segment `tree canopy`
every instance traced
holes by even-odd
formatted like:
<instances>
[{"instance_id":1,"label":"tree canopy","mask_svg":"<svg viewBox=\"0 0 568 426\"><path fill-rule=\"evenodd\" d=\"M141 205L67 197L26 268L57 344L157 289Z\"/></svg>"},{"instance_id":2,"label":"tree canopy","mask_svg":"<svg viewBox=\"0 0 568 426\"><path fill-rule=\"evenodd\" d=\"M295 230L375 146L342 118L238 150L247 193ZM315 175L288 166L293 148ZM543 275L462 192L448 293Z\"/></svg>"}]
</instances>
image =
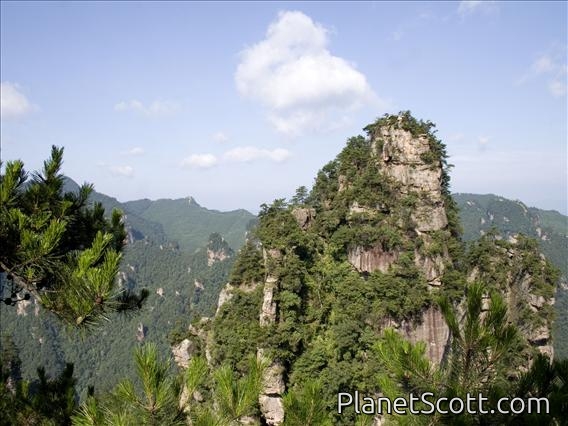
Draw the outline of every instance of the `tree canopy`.
<instances>
[{"instance_id":1,"label":"tree canopy","mask_svg":"<svg viewBox=\"0 0 568 426\"><path fill-rule=\"evenodd\" d=\"M33 296L42 305L66 322L80 328L94 324L112 311L138 309L148 293L136 295L116 285L116 276L126 235L120 211L114 210L108 219L100 203L89 204L89 196L93 190L93 185L83 184L77 192L66 192L64 188L65 178L61 171L63 159L63 148L52 146L50 158L44 162L41 172L26 173L22 160L8 161L0 177L0 236L2 243L0 254L0 267L6 279L3 283L3 294L10 294L1 301L7 305L14 305Z\"/></svg>"}]
</instances>

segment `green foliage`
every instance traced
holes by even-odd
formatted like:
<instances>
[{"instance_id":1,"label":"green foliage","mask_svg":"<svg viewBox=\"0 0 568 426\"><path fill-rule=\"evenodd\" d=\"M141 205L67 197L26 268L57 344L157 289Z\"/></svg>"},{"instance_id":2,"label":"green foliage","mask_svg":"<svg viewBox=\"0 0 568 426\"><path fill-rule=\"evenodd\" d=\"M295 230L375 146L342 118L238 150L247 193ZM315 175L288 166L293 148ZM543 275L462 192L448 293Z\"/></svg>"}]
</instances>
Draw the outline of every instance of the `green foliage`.
<instances>
[{"instance_id":1,"label":"green foliage","mask_svg":"<svg viewBox=\"0 0 568 426\"><path fill-rule=\"evenodd\" d=\"M230 304L224 305L216 316L214 322L214 346L212 355L217 364L224 362L240 370L244 370L246 366L246 358L255 354L262 335L258 319L262 297L262 288L258 287L257 289L249 293L239 290L235 290Z\"/></svg>"},{"instance_id":2,"label":"green foliage","mask_svg":"<svg viewBox=\"0 0 568 426\"><path fill-rule=\"evenodd\" d=\"M138 380L138 387L130 380L125 380L118 384L114 391L105 398L98 400L91 396L73 418L73 424L83 426L126 424L151 425L186 425L185 416L179 402L181 391L181 385L175 376L170 372L171 366L169 360L159 358L157 346L153 344L147 344L136 349L135 354L135 362Z\"/></svg>"},{"instance_id":3,"label":"green foliage","mask_svg":"<svg viewBox=\"0 0 568 426\"><path fill-rule=\"evenodd\" d=\"M290 201L292 205L297 206L305 205L308 201L309 193L308 189L304 186L300 186L296 191L295 194Z\"/></svg>"},{"instance_id":4,"label":"green foliage","mask_svg":"<svg viewBox=\"0 0 568 426\"><path fill-rule=\"evenodd\" d=\"M283 398L285 417L284 426L323 426L332 424L328 413L326 404L322 397L322 385L318 381L312 380L306 380L301 388L297 387L289 390Z\"/></svg>"},{"instance_id":5,"label":"green foliage","mask_svg":"<svg viewBox=\"0 0 568 426\"><path fill-rule=\"evenodd\" d=\"M407 396L411 392L417 397L429 391L438 398L444 397L449 399L459 397L465 400L467 394L472 395L482 394L488 399L484 407L485 413L481 413L474 403L472 407L477 413L417 415L407 412L404 416L394 415L388 419L397 424L449 424L454 425L499 424L561 424L567 412L568 371L566 362L553 361L540 354L536 357L529 371L519 377L516 370L521 364L515 358L518 345L518 336L516 328L507 322L507 309L501 296L493 292L485 312L483 304L487 289L483 285L475 283L469 286L465 304L465 318L460 320L456 309L452 307L447 299L443 299L440 305L451 334L450 352L440 366L432 364L425 355L425 347L423 343L412 344L392 330L386 330L383 339L376 345L375 350L385 369L378 377L382 393L391 399ZM537 415L527 411L514 415L498 414L497 401L504 396L511 398L520 398L527 402L529 398L548 398L550 405L550 413ZM417 405L414 409L429 408L424 405Z\"/></svg>"},{"instance_id":6,"label":"green foliage","mask_svg":"<svg viewBox=\"0 0 568 426\"><path fill-rule=\"evenodd\" d=\"M232 268L229 281L233 284L250 283L258 283L263 281L265 275L264 264L262 254L254 242L248 240L238 253L238 256Z\"/></svg>"},{"instance_id":7,"label":"green foliage","mask_svg":"<svg viewBox=\"0 0 568 426\"><path fill-rule=\"evenodd\" d=\"M67 364L58 378L49 379L42 367L37 369L38 378L31 382L18 380L13 373L18 364L17 353L8 354L4 348L1 362L2 372L0 379L0 408L2 415L0 419L0 425L22 425L63 426L71 424L71 416L77 405L77 399L75 389L76 380L73 376L74 369L73 364ZM10 369L3 368L6 365L11 365Z\"/></svg>"},{"instance_id":8,"label":"green foliage","mask_svg":"<svg viewBox=\"0 0 568 426\"><path fill-rule=\"evenodd\" d=\"M266 366L266 361L258 360L251 355L248 359L248 365L247 374L240 378L236 378L233 369L227 364L222 366L214 372L215 390L214 395L216 400L219 405L219 410L222 415L228 418L229 422L237 421L247 415L256 414L258 399L262 384L262 376Z\"/></svg>"},{"instance_id":9,"label":"green foliage","mask_svg":"<svg viewBox=\"0 0 568 426\"><path fill-rule=\"evenodd\" d=\"M562 274L561 282L565 283L568 276L568 264L566 260L568 256L568 218L555 211L546 211L534 208L529 208L519 201L510 200L491 194L484 195L468 194L454 194L454 198L460 209L459 214L464 230L464 240L477 240L481 234L490 232L494 226L505 239L522 233L537 240L540 250L546 257ZM568 358L568 292L562 285L558 285L555 298L556 319L554 323L554 335L555 357L562 358Z\"/></svg>"},{"instance_id":10,"label":"green foliage","mask_svg":"<svg viewBox=\"0 0 568 426\"><path fill-rule=\"evenodd\" d=\"M64 179L60 172L64 149L53 146L50 159L44 162L43 170L32 174L29 180L21 161L9 161L0 177L0 234L3 244L0 260L1 271L6 273L11 285L12 296L3 299L6 304L14 304L27 297L30 292L43 306L74 326L81 327L95 324L109 312L125 309L138 308L144 297L140 296L135 304L130 302L137 297L125 294L114 285L123 242L126 236L119 211L114 211L109 221L104 218L104 210L100 204L95 204L92 209L87 206L87 200L93 189L91 185L84 184L77 193L63 191Z\"/></svg>"}]
</instances>

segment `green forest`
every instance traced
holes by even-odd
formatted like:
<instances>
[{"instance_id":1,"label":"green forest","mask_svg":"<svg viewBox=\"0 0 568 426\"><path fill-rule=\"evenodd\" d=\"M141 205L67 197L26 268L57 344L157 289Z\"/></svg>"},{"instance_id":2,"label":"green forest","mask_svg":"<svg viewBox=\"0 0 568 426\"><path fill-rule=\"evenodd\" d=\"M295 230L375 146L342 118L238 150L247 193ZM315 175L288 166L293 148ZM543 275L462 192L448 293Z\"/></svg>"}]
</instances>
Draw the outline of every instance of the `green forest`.
<instances>
[{"instance_id":1,"label":"green forest","mask_svg":"<svg viewBox=\"0 0 568 426\"><path fill-rule=\"evenodd\" d=\"M383 116L348 141L342 152L319 171L311 189L300 187L292 197L261 205L258 218L244 210L221 212L203 208L193 199L119 202L84 185L80 187L60 173L63 149L54 147L42 170L28 175L21 161L6 162L1 176L2 268L0 424L77 425L185 424L202 425L262 424L309 425L373 424L375 417L352 407L338 414L337 394L345 392L392 398L429 392L444 398L464 397L469 392L484 393L492 410L500 397L547 397L551 408L546 416L523 412L506 416L496 413L418 415L411 413L380 417L389 424L565 424L568 413L568 217L493 195L450 194L450 166L444 144L437 137L434 124L405 113ZM191 348L185 366L173 362L172 347L186 341Z\"/></svg>"}]
</instances>

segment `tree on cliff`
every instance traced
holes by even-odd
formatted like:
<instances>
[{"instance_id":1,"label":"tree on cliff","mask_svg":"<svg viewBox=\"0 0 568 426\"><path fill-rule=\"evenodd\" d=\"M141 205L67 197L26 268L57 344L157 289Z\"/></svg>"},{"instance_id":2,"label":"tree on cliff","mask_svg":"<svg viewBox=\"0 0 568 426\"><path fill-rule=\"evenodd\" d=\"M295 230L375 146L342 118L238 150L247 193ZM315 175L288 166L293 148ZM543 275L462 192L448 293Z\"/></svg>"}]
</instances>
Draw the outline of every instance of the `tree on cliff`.
<instances>
[{"instance_id":1,"label":"tree on cliff","mask_svg":"<svg viewBox=\"0 0 568 426\"><path fill-rule=\"evenodd\" d=\"M11 306L33 295L39 303L65 321L79 328L94 324L110 312L139 308L147 293L135 295L117 288L115 281L119 266L123 244L126 235L119 211L113 211L109 221L104 215L104 210L99 203L89 206L88 199L93 190L92 185L84 184L77 193L64 192L64 177L60 172L64 149L53 146L50 158L44 162L43 169L29 176L20 160L6 162L4 173L0 173L0 237L2 241L2 249L0 253L0 272L5 273L2 286L2 302Z\"/></svg>"}]
</instances>

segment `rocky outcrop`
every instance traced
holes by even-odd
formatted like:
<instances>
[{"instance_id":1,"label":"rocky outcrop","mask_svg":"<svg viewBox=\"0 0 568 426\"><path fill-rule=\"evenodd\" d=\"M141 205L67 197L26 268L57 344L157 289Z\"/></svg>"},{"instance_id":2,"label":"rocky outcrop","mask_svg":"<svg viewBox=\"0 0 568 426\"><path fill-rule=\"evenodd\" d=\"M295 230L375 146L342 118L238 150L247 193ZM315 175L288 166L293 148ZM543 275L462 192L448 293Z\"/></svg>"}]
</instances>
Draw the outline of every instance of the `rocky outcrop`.
<instances>
[{"instance_id":1,"label":"rocky outcrop","mask_svg":"<svg viewBox=\"0 0 568 426\"><path fill-rule=\"evenodd\" d=\"M381 127L373 136L375 154L379 159L381 173L399 183L401 193L406 194L414 193L420 195L420 201L416 206L412 215L417 230L421 232L428 232L442 229L446 227L448 223L441 188L443 171L439 159L432 161L427 159L432 153L429 137L425 135L415 136L411 132L395 126Z\"/></svg>"},{"instance_id":2,"label":"rocky outcrop","mask_svg":"<svg viewBox=\"0 0 568 426\"><path fill-rule=\"evenodd\" d=\"M212 266L214 263L222 261L230 257L229 252L228 254L226 250L219 250L215 251L208 248L207 251L207 262L208 266Z\"/></svg>"},{"instance_id":3,"label":"rocky outcrop","mask_svg":"<svg viewBox=\"0 0 568 426\"><path fill-rule=\"evenodd\" d=\"M275 322L276 318L276 310L277 308L276 303L274 300L274 292L278 281L276 277L269 275L266 279L264 286L263 295L263 301L260 314L260 326L266 326Z\"/></svg>"},{"instance_id":4,"label":"rocky outcrop","mask_svg":"<svg viewBox=\"0 0 568 426\"><path fill-rule=\"evenodd\" d=\"M277 361L272 361L270 365L264 370L263 377L262 388L259 397L259 403L262 415L265 420L267 425L280 425L284 419L284 408L282 398L285 391L284 372L284 367ZM274 293L278 285L278 277L269 272L264 283L263 300L259 320L261 327L265 327L275 323L276 319L277 304L274 299ZM278 250L272 249L270 250L263 250L263 254L266 270L271 271L271 263L281 261L282 253ZM264 358L264 348L258 348L257 353L257 357L261 359Z\"/></svg>"},{"instance_id":5,"label":"rocky outcrop","mask_svg":"<svg viewBox=\"0 0 568 426\"><path fill-rule=\"evenodd\" d=\"M399 253L395 251L383 251L380 245L378 245L372 248L368 249L359 246L352 249L348 252L348 261L360 272L368 272L370 273L376 271L387 272L390 266L398 260Z\"/></svg>"},{"instance_id":6,"label":"rocky outcrop","mask_svg":"<svg viewBox=\"0 0 568 426\"><path fill-rule=\"evenodd\" d=\"M489 245L489 261L485 268L487 272L480 272L480 268L473 268L468 277L468 281L472 282L477 280L486 281L486 274L494 275L499 272L503 277L498 284L499 288L507 304L509 317L529 344L538 351L552 357L554 353L552 338L552 319L550 313L555 302L553 290L547 294L543 285L546 280L546 258L541 254L536 254L529 249L522 247L524 237L519 236L506 242L497 236L493 238L500 243ZM525 259L532 259L530 267L525 263Z\"/></svg>"},{"instance_id":7,"label":"rocky outcrop","mask_svg":"<svg viewBox=\"0 0 568 426\"><path fill-rule=\"evenodd\" d=\"M293 209L291 213L293 215L301 229L305 230L309 228L313 221L315 217L316 212L314 208L302 208L298 207Z\"/></svg>"},{"instance_id":8,"label":"rocky outcrop","mask_svg":"<svg viewBox=\"0 0 568 426\"><path fill-rule=\"evenodd\" d=\"M140 322L137 327L136 336L136 338L138 342L142 342L145 340L148 330L148 329L144 324Z\"/></svg>"},{"instance_id":9,"label":"rocky outcrop","mask_svg":"<svg viewBox=\"0 0 568 426\"><path fill-rule=\"evenodd\" d=\"M408 339L414 343L420 341L427 342L426 353L429 358L436 363L440 363L444 355L450 334L449 330L443 317L440 311L434 307L429 307L423 314L420 322L409 327L405 332Z\"/></svg>"},{"instance_id":10,"label":"rocky outcrop","mask_svg":"<svg viewBox=\"0 0 568 426\"><path fill-rule=\"evenodd\" d=\"M176 345L172 346L172 351L174 358L175 363L182 368L187 368L191 357L196 351L195 343L189 339L186 338Z\"/></svg>"},{"instance_id":11,"label":"rocky outcrop","mask_svg":"<svg viewBox=\"0 0 568 426\"><path fill-rule=\"evenodd\" d=\"M229 283L224 286L223 288L219 294L217 308L216 313L217 315L224 304L231 300L232 296L232 290L235 288Z\"/></svg>"},{"instance_id":12,"label":"rocky outcrop","mask_svg":"<svg viewBox=\"0 0 568 426\"><path fill-rule=\"evenodd\" d=\"M445 353L450 335L449 330L441 313L436 307L431 306L423 312L420 320L413 322L406 321L398 322L390 318L385 319L382 325L382 328L391 327L397 330L413 343L421 341L426 343L426 354L430 360L438 364L441 362Z\"/></svg>"}]
</instances>

